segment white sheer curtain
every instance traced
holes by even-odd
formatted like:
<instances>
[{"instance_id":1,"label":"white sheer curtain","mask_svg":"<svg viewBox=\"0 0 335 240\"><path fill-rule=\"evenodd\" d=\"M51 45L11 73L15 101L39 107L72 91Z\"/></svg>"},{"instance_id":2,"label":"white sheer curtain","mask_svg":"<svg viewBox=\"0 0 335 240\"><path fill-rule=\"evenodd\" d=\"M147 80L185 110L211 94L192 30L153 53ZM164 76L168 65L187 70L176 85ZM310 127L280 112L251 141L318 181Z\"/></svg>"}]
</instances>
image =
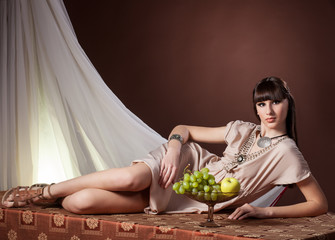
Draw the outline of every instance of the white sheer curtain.
<instances>
[{"instance_id":1,"label":"white sheer curtain","mask_svg":"<svg viewBox=\"0 0 335 240\"><path fill-rule=\"evenodd\" d=\"M0 189L5 189L17 185L26 185L36 182L56 182L98 170L129 165L132 160L143 156L166 140L145 124L125 107L104 83L100 76L79 45L62 0L0 0L0 79L0 100L0 131L1 141L0 145L1 157L0 161L1 183Z\"/></svg>"}]
</instances>

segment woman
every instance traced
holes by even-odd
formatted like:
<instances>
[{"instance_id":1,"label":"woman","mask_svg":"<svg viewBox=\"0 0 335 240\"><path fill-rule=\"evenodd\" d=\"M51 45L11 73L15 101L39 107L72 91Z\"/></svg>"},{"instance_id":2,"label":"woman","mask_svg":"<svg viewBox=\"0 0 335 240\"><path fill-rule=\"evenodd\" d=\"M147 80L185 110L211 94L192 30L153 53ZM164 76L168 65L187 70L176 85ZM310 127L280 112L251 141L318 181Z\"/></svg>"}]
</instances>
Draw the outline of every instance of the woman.
<instances>
[{"instance_id":1,"label":"woman","mask_svg":"<svg viewBox=\"0 0 335 240\"><path fill-rule=\"evenodd\" d=\"M90 174L52 185L34 185L29 188L17 188L9 190L3 197L3 205L10 207L18 207L26 205L30 200L37 203L49 199L61 199L62 206L68 211L80 214L119 213L138 212L144 211L153 213L166 212L201 212L206 211L207 207L182 195L177 195L172 191L171 184L182 176L184 168L189 164L192 171L207 167L215 177L217 182L221 181L224 177L234 177L239 180L243 191L239 196L227 202L217 205L217 210L227 207L238 207L228 218L232 219L241 219L249 217L265 218L270 217L289 217L314 216L327 212L328 205L326 198L314 177L313 178L306 162L296 146L295 109L294 101L285 82L275 76L264 79L257 84L253 92L253 100L255 113L260 121L260 125L239 121L230 122L226 126L213 128L180 125L174 128L169 137L169 142L149 154L146 159L137 160L129 167L107 170ZM259 208L247 204L269 191L274 185L296 184L306 198L305 202L289 206ZM193 142L216 143L226 143L227 145L222 158L210 153Z\"/></svg>"}]
</instances>

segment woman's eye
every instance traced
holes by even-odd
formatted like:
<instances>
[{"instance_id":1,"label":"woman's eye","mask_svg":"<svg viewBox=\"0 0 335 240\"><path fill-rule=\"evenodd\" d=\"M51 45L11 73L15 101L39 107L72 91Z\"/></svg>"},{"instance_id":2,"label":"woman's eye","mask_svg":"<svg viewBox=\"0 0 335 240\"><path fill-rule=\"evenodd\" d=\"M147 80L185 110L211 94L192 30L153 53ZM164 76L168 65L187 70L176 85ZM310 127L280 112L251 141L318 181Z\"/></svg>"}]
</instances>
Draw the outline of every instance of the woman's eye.
<instances>
[{"instance_id":1,"label":"woman's eye","mask_svg":"<svg viewBox=\"0 0 335 240\"><path fill-rule=\"evenodd\" d=\"M257 103L257 106L261 107L265 106L265 103L260 102L262 103Z\"/></svg>"},{"instance_id":2,"label":"woman's eye","mask_svg":"<svg viewBox=\"0 0 335 240\"><path fill-rule=\"evenodd\" d=\"M273 104L278 104L282 101L278 100L275 100L274 99Z\"/></svg>"}]
</instances>

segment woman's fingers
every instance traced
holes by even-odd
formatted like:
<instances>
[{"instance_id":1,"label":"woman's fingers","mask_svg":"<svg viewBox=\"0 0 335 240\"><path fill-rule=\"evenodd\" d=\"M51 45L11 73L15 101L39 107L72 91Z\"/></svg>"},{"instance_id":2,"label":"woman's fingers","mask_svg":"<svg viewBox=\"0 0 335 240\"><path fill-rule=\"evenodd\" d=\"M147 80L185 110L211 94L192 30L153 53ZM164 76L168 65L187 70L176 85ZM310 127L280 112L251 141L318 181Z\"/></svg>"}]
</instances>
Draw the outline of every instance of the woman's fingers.
<instances>
[{"instance_id":1,"label":"woman's fingers","mask_svg":"<svg viewBox=\"0 0 335 240\"><path fill-rule=\"evenodd\" d=\"M159 185L163 186L162 185L164 181L164 177L166 176L169 166L168 168L168 164L165 163L164 158L161 163L160 172L160 174Z\"/></svg>"},{"instance_id":2,"label":"woman's fingers","mask_svg":"<svg viewBox=\"0 0 335 240\"><path fill-rule=\"evenodd\" d=\"M172 183L173 183L176 175L176 169L175 167L171 167L171 171L169 175L169 177L165 185L165 189L166 188Z\"/></svg>"},{"instance_id":3,"label":"woman's fingers","mask_svg":"<svg viewBox=\"0 0 335 240\"><path fill-rule=\"evenodd\" d=\"M227 218L230 219L236 219L234 220L238 219L238 218L241 214L241 208L239 207L240 208L236 208L234 212Z\"/></svg>"},{"instance_id":4,"label":"woman's fingers","mask_svg":"<svg viewBox=\"0 0 335 240\"><path fill-rule=\"evenodd\" d=\"M161 168L159 182L159 184L161 187L164 180L164 178L166 174L167 169L166 169L164 165L162 165Z\"/></svg>"},{"instance_id":5,"label":"woman's fingers","mask_svg":"<svg viewBox=\"0 0 335 240\"><path fill-rule=\"evenodd\" d=\"M171 167L165 167L163 171L161 176L160 177L160 184L159 184L163 189L165 186L167 181L168 181L170 173L171 173Z\"/></svg>"},{"instance_id":6,"label":"woman's fingers","mask_svg":"<svg viewBox=\"0 0 335 240\"><path fill-rule=\"evenodd\" d=\"M228 218L230 219L239 220L251 217L262 218L266 218L269 216L267 208L257 207L251 205L247 203L242 206L236 209Z\"/></svg>"},{"instance_id":7,"label":"woman's fingers","mask_svg":"<svg viewBox=\"0 0 335 240\"><path fill-rule=\"evenodd\" d=\"M244 218L252 217L251 214L252 213L244 213L246 214L242 214L238 219L239 220L246 219Z\"/></svg>"},{"instance_id":8,"label":"woman's fingers","mask_svg":"<svg viewBox=\"0 0 335 240\"><path fill-rule=\"evenodd\" d=\"M179 152L173 151L168 151L161 161L160 172L160 177L158 182L159 184L162 188L166 188L172 183L173 183L177 173L177 171L179 164Z\"/></svg>"},{"instance_id":9,"label":"woman's fingers","mask_svg":"<svg viewBox=\"0 0 335 240\"><path fill-rule=\"evenodd\" d=\"M250 217L254 216L255 215L254 210L255 210L252 206L248 204L245 204L241 207L239 207L228 217L229 219L240 220Z\"/></svg>"},{"instance_id":10,"label":"woman's fingers","mask_svg":"<svg viewBox=\"0 0 335 240\"><path fill-rule=\"evenodd\" d=\"M167 188L171 183L173 183L176 176L176 172L177 170L176 168L172 166L167 166L169 167L164 167L164 169L162 169L159 181L159 185L163 188Z\"/></svg>"},{"instance_id":11,"label":"woman's fingers","mask_svg":"<svg viewBox=\"0 0 335 240\"><path fill-rule=\"evenodd\" d=\"M162 183L163 187L164 187L169 178L169 177L171 173L171 167L168 167L163 178L163 182Z\"/></svg>"}]
</instances>

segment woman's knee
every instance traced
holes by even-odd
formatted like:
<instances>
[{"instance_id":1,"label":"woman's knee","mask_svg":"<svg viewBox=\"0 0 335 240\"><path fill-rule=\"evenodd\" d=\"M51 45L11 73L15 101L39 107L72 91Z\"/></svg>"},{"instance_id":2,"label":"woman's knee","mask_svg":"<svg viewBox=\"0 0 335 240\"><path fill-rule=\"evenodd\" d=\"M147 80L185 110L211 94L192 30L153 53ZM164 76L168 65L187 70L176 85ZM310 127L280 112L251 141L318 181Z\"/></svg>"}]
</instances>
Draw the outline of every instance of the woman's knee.
<instances>
[{"instance_id":1,"label":"woman's knee","mask_svg":"<svg viewBox=\"0 0 335 240\"><path fill-rule=\"evenodd\" d=\"M84 189L69 196L65 197L63 201L62 202L62 206L68 211L78 214L84 214L90 211L97 204L95 194L93 194L91 189Z\"/></svg>"},{"instance_id":2,"label":"woman's knee","mask_svg":"<svg viewBox=\"0 0 335 240\"><path fill-rule=\"evenodd\" d=\"M151 183L151 172L149 168L149 167L142 163L137 163L138 166L133 168L129 168L124 171L121 177L120 182L121 180L124 185L128 192L129 191L141 191L149 187Z\"/></svg>"}]
</instances>

